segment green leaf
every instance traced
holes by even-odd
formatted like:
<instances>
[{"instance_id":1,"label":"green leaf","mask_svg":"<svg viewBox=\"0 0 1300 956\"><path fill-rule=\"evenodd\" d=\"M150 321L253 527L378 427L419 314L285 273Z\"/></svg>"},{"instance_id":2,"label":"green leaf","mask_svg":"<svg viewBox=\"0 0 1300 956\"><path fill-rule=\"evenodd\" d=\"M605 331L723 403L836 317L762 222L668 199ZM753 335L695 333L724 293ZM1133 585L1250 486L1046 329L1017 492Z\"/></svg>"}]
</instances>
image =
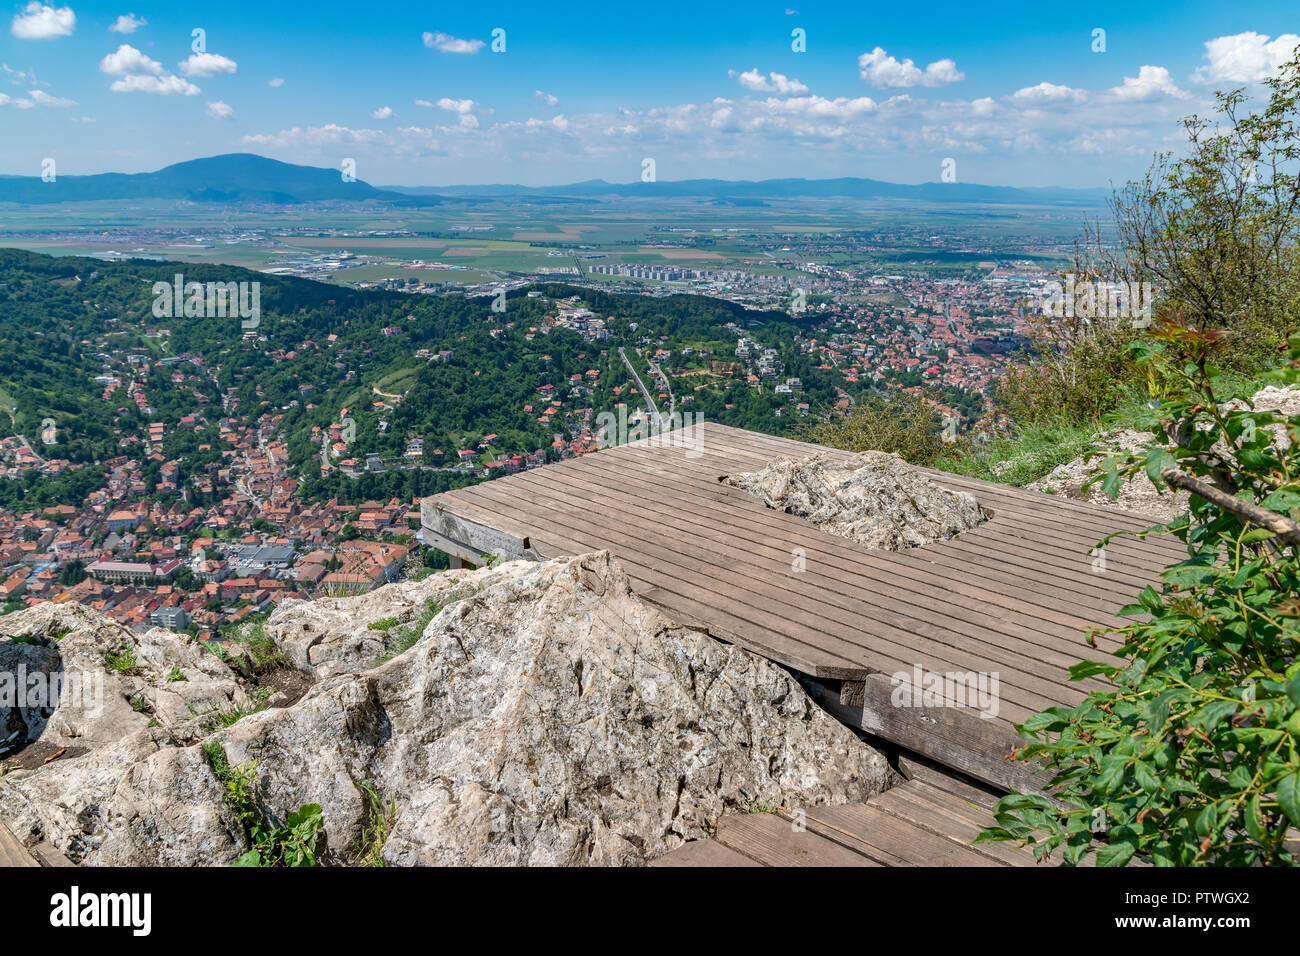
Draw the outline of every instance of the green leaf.
<instances>
[{"instance_id":1,"label":"green leaf","mask_svg":"<svg viewBox=\"0 0 1300 956\"><path fill-rule=\"evenodd\" d=\"M1118 461L1114 456L1106 460L1104 464L1104 478L1102 482L1102 490L1113 500L1117 498L1122 486L1121 478L1118 473Z\"/></svg>"},{"instance_id":2,"label":"green leaf","mask_svg":"<svg viewBox=\"0 0 1300 956\"><path fill-rule=\"evenodd\" d=\"M1096 861L1098 866L1111 867L1121 867L1127 864L1134 854L1136 849L1135 844L1130 841L1112 842L1098 850Z\"/></svg>"},{"instance_id":3,"label":"green leaf","mask_svg":"<svg viewBox=\"0 0 1300 956\"><path fill-rule=\"evenodd\" d=\"M260 867L262 864L260 853L255 849L251 849L241 856L234 862L233 866L240 867Z\"/></svg>"},{"instance_id":4,"label":"green leaf","mask_svg":"<svg viewBox=\"0 0 1300 956\"><path fill-rule=\"evenodd\" d=\"M1149 479L1159 488L1164 487L1164 481L1161 475L1164 469L1175 466L1175 461L1166 448L1158 448L1149 452L1146 463L1146 473Z\"/></svg>"},{"instance_id":5,"label":"green leaf","mask_svg":"<svg viewBox=\"0 0 1300 956\"><path fill-rule=\"evenodd\" d=\"M1158 777L1153 773L1148 765L1140 760L1134 763L1134 773L1136 781L1143 790L1149 793L1158 793L1161 788L1161 783Z\"/></svg>"},{"instance_id":6,"label":"green leaf","mask_svg":"<svg viewBox=\"0 0 1300 956\"><path fill-rule=\"evenodd\" d=\"M1247 831L1250 837L1258 843L1265 843L1267 836L1260 816L1259 799L1258 795L1251 795L1243 809L1243 814Z\"/></svg>"},{"instance_id":7,"label":"green leaf","mask_svg":"<svg viewBox=\"0 0 1300 956\"><path fill-rule=\"evenodd\" d=\"M1282 778L1277 787L1277 795L1280 806L1294 825L1300 826L1300 771L1296 771Z\"/></svg>"},{"instance_id":8,"label":"green leaf","mask_svg":"<svg viewBox=\"0 0 1300 956\"><path fill-rule=\"evenodd\" d=\"M1201 709L1193 720L1194 724L1205 728L1208 733L1226 718L1234 714L1240 709L1240 705L1234 701L1212 701Z\"/></svg>"},{"instance_id":9,"label":"green leaf","mask_svg":"<svg viewBox=\"0 0 1300 956\"><path fill-rule=\"evenodd\" d=\"M1122 755L1112 755L1103 758L1101 762L1101 771L1094 781L1097 789L1106 794L1112 793L1122 785L1128 763L1128 758Z\"/></svg>"},{"instance_id":10,"label":"green leaf","mask_svg":"<svg viewBox=\"0 0 1300 956\"><path fill-rule=\"evenodd\" d=\"M1300 670L1285 684L1285 691L1288 698L1294 706L1300 708Z\"/></svg>"}]
</instances>

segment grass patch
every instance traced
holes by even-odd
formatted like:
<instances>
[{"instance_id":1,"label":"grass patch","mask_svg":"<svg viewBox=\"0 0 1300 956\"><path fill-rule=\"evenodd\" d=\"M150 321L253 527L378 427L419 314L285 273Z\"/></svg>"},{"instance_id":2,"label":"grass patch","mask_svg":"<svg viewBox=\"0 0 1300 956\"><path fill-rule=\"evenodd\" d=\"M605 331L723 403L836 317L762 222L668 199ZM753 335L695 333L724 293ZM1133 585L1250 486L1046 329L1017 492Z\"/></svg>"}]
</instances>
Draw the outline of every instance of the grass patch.
<instances>
[{"instance_id":1,"label":"grass patch","mask_svg":"<svg viewBox=\"0 0 1300 956\"><path fill-rule=\"evenodd\" d=\"M366 821L363 825L355 849L357 865L367 867L383 867L382 850L391 831L395 818L395 805L390 799L387 809L374 787L366 781L358 781L358 785L367 796Z\"/></svg>"},{"instance_id":2,"label":"grass patch","mask_svg":"<svg viewBox=\"0 0 1300 956\"><path fill-rule=\"evenodd\" d=\"M250 665L255 674L262 674L275 670L291 666L289 659L280 652L274 640L265 627L265 622L259 621L241 628L235 636L235 640L247 653Z\"/></svg>"},{"instance_id":3,"label":"grass patch","mask_svg":"<svg viewBox=\"0 0 1300 956\"><path fill-rule=\"evenodd\" d=\"M1009 485L1022 486L1044 477L1057 467L1084 455L1093 447L1098 435L1096 427L1059 421L1041 421L1022 425L1014 435L997 437L978 445L965 442L940 456L933 467L952 473Z\"/></svg>"},{"instance_id":4,"label":"grass patch","mask_svg":"<svg viewBox=\"0 0 1300 956\"><path fill-rule=\"evenodd\" d=\"M368 629L376 631L388 632L397 625L397 617L389 616L372 622L367 625Z\"/></svg>"},{"instance_id":5,"label":"grass patch","mask_svg":"<svg viewBox=\"0 0 1300 956\"><path fill-rule=\"evenodd\" d=\"M177 667L173 666L166 676L166 682L177 682L186 681L187 679L183 672Z\"/></svg>"},{"instance_id":6,"label":"grass patch","mask_svg":"<svg viewBox=\"0 0 1300 956\"><path fill-rule=\"evenodd\" d=\"M250 707L243 707L233 706L228 709L215 709L202 715L200 719L200 727L205 734L231 726L240 720L264 709L264 704Z\"/></svg>"},{"instance_id":7,"label":"grass patch","mask_svg":"<svg viewBox=\"0 0 1300 956\"><path fill-rule=\"evenodd\" d=\"M128 644L124 644L115 652L111 652L106 655L105 661L110 670L121 673L134 670L138 665L133 648Z\"/></svg>"},{"instance_id":8,"label":"grass patch","mask_svg":"<svg viewBox=\"0 0 1300 956\"><path fill-rule=\"evenodd\" d=\"M379 666L398 656L415 645L420 639L431 620L445 607L459 599L454 599L442 602L429 598L425 602L419 614L411 622L385 631L385 651L373 666Z\"/></svg>"}]
</instances>

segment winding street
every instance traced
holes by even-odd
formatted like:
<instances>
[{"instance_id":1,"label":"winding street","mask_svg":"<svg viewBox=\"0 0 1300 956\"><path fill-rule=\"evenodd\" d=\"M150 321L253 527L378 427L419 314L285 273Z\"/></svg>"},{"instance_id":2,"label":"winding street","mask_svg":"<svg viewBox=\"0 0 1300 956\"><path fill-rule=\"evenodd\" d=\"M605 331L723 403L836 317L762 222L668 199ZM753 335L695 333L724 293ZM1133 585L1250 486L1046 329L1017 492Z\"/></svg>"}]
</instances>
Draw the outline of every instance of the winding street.
<instances>
[{"instance_id":1,"label":"winding street","mask_svg":"<svg viewBox=\"0 0 1300 956\"><path fill-rule=\"evenodd\" d=\"M665 429L663 419L653 398L644 385L638 373L626 355L624 347L620 346L618 350L619 355L631 375L654 418L656 432L661 432Z\"/></svg>"}]
</instances>

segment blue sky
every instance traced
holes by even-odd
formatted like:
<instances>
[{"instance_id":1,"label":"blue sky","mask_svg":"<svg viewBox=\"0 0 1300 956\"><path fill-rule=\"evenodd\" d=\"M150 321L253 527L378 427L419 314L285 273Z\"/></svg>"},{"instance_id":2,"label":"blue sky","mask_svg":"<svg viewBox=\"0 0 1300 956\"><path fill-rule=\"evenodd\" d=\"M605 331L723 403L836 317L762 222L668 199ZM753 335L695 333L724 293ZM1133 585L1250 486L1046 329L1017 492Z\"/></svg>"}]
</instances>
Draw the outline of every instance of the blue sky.
<instances>
[{"instance_id":1,"label":"blue sky","mask_svg":"<svg viewBox=\"0 0 1300 956\"><path fill-rule=\"evenodd\" d=\"M635 181L647 156L655 160L658 179L866 176L900 182L936 181L947 158L961 181L1011 185L1098 186L1136 176L1157 150L1179 148L1179 117L1208 109L1213 89L1257 85L1299 41L1300 15L1273 2L1137 2L1085 4L930 2L880 6L864 3L566 3L364 4L345 2L118 4L0 0L0 173L36 175L44 157L56 158L59 174L149 170L199 156L246 150L293 162L336 167L345 156L356 160L358 177L376 184L561 183L593 178ZM792 50L794 29L804 30L806 51ZM493 52L493 30L504 30L504 52ZM1104 30L1105 52L1094 51L1096 29Z\"/></svg>"}]
</instances>

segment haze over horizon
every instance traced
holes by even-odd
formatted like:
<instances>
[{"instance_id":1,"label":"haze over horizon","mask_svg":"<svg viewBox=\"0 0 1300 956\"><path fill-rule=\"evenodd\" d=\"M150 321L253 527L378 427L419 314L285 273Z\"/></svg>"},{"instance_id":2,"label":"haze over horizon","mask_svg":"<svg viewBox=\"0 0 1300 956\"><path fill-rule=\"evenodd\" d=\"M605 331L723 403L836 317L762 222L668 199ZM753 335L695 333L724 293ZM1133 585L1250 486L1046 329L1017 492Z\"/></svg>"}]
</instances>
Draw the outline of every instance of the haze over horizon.
<instances>
[{"instance_id":1,"label":"haze over horizon","mask_svg":"<svg viewBox=\"0 0 1300 956\"><path fill-rule=\"evenodd\" d=\"M1017 186L1104 187L1141 174L1156 151L1180 147L1180 117L1209 110L1215 90L1243 86L1253 93L1300 41L1281 9L1249 0L1226 10L1211 3L1097 4L1082 13L1021 4L990 19L986 11L947 1L929 7L923 32L911 10L871 11L844 4L758 10L732 3L706 8L673 1L628 13L581 1L566 8L566 16L510 2L442 12L396 9L371 18L336 0L300 6L293 35L254 28L262 7L245 2L172 9L37 1L12 4L0 40L0 171L38 176L43 158L54 157L61 175L150 171L198 156L250 151L291 163L336 168L344 157L356 159L358 177L373 184L554 186L593 180L636 182L649 158L659 181L863 178L904 184L940 181L946 159L957 182Z\"/></svg>"}]
</instances>

